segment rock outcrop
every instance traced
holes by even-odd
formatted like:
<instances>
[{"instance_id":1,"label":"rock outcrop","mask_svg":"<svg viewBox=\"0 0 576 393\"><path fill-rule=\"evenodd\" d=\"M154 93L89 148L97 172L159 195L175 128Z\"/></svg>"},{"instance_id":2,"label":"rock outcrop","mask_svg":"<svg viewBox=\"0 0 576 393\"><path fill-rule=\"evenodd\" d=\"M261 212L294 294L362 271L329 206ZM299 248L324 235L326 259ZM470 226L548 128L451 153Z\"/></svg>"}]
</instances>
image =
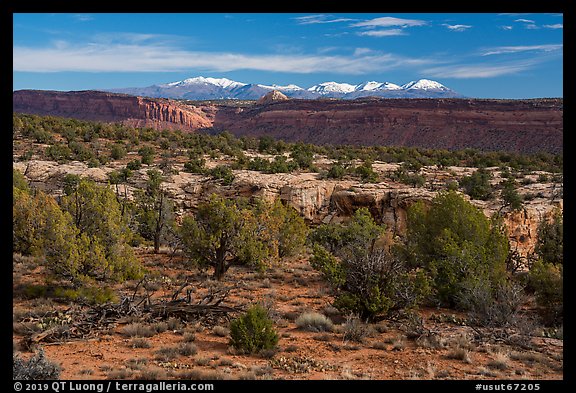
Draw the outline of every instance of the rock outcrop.
<instances>
[{"instance_id":1,"label":"rock outcrop","mask_svg":"<svg viewBox=\"0 0 576 393\"><path fill-rule=\"evenodd\" d=\"M210 106L199 108L194 106L181 104L174 100L160 99L152 99L121 94L95 91L78 91L68 92L23 90L14 92L13 97L13 108L14 112L42 115L48 115L106 122L119 122L136 127L151 127L159 129L174 129L178 128L191 131L212 126L213 111Z\"/></svg>"},{"instance_id":2,"label":"rock outcrop","mask_svg":"<svg viewBox=\"0 0 576 393\"><path fill-rule=\"evenodd\" d=\"M317 144L335 144L405 146L454 150L470 148L486 151L506 151L528 153L544 152L561 153L563 148L563 99L505 100L469 99L378 99L336 100L283 100L278 96L263 98L262 102L243 106L211 103L188 105L173 100L144 98L118 94L91 91L75 92L60 92L24 90L13 92L13 110L17 112L59 116L108 122L121 122L135 126L149 126L159 128L177 128L187 131L209 130L213 132L228 131L238 136L258 136L267 135L290 142L300 141Z\"/></svg>"},{"instance_id":3,"label":"rock outcrop","mask_svg":"<svg viewBox=\"0 0 576 393\"><path fill-rule=\"evenodd\" d=\"M321 179L317 173L290 173L268 174L245 170L236 170L233 183L227 186L205 176L181 171L167 176L163 187L174 202L180 216L194 210L201 201L206 201L213 192L229 198L243 197L248 198L257 197L271 201L276 198L293 207L312 225L334 222L346 222L358 207L367 207L378 222L386 224L389 236L403 236L406 232L407 208L418 201L430 202L437 192L423 188L416 188L393 182L384 182L373 184L362 183L355 180L335 180ZM555 208L563 209L563 200L551 198L555 185L538 185L541 197L525 202L523 211L513 212L504 211L504 218L512 247L524 255L533 250L536 242L538 225L551 217ZM56 196L62 193L63 177L70 172L106 184L108 173L123 166L114 163L106 167L92 168L81 162L59 164L49 161L32 160L27 162L14 162L13 167L22 173L34 185ZM134 172L128 185L119 187L117 191L130 198L135 188L146 186L146 168ZM486 202L474 200L470 201L483 210L489 217L500 208L501 204L497 201Z\"/></svg>"},{"instance_id":4,"label":"rock outcrop","mask_svg":"<svg viewBox=\"0 0 576 393\"><path fill-rule=\"evenodd\" d=\"M284 94L279 91L275 90L270 91L270 92L263 96L258 100L257 99L257 104L263 105L268 104L273 102L282 101L288 100L288 97Z\"/></svg>"}]
</instances>

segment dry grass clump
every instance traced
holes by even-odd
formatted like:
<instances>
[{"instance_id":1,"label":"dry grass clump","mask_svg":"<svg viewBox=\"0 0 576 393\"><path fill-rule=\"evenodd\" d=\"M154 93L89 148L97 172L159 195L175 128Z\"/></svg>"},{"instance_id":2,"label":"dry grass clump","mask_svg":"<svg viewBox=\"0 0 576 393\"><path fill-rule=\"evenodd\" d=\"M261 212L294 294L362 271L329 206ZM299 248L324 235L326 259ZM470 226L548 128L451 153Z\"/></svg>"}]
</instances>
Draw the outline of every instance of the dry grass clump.
<instances>
[{"instance_id":1,"label":"dry grass clump","mask_svg":"<svg viewBox=\"0 0 576 393\"><path fill-rule=\"evenodd\" d=\"M143 348L147 349L152 347L152 345L150 341L144 338L138 337L131 339L128 345L131 348Z\"/></svg>"},{"instance_id":2,"label":"dry grass clump","mask_svg":"<svg viewBox=\"0 0 576 393\"><path fill-rule=\"evenodd\" d=\"M488 362L487 366L492 369L502 370L507 370L510 366L509 361L510 363L510 357L508 353L504 352L496 352L494 355L493 359Z\"/></svg>"},{"instance_id":3,"label":"dry grass clump","mask_svg":"<svg viewBox=\"0 0 576 393\"><path fill-rule=\"evenodd\" d=\"M190 342L189 342L182 344L178 347L178 351L180 355L185 356L190 356L195 355L198 351L197 347L194 343Z\"/></svg>"},{"instance_id":4,"label":"dry grass clump","mask_svg":"<svg viewBox=\"0 0 576 393\"><path fill-rule=\"evenodd\" d=\"M219 326L214 326L213 330L212 330L215 335L221 337L225 337L229 335L230 334L230 330L228 328L221 326L217 325Z\"/></svg>"},{"instance_id":5,"label":"dry grass clump","mask_svg":"<svg viewBox=\"0 0 576 393\"><path fill-rule=\"evenodd\" d=\"M465 348L459 347L455 348L454 348L447 353L446 357L450 359L452 359L459 360L465 363L471 364L472 362L469 350Z\"/></svg>"},{"instance_id":6,"label":"dry grass clump","mask_svg":"<svg viewBox=\"0 0 576 393\"><path fill-rule=\"evenodd\" d=\"M179 348L175 347L164 347L155 351L155 359L161 361L167 361L174 360L180 353L180 352Z\"/></svg>"},{"instance_id":7,"label":"dry grass clump","mask_svg":"<svg viewBox=\"0 0 576 393\"><path fill-rule=\"evenodd\" d=\"M151 337L158 333L157 332L156 329L148 325L145 325L141 323L132 323L125 326L122 331L122 334L128 337Z\"/></svg>"},{"instance_id":8,"label":"dry grass clump","mask_svg":"<svg viewBox=\"0 0 576 393\"><path fill-rule=\"evenodd\" d=\"M346 341L352 341L362 343L366 337L370 336L372 333L370 326L360 320L360 318L354 315L349 315L346 319L346 321L343 325L343 339Z\"/></svg>"},{"instance_id":9,"label":"dry grass clump","mask_svg":"<svg viewBox=\"0 0 576 393\"><path fill-rule=\"evenodd\" d=\"M306 331L317 332L332 332L334 328L333 322L329 318L322 314L314 312L303 312L295 321L296 325L301 329Z\"/></svg>"}]
</instances>

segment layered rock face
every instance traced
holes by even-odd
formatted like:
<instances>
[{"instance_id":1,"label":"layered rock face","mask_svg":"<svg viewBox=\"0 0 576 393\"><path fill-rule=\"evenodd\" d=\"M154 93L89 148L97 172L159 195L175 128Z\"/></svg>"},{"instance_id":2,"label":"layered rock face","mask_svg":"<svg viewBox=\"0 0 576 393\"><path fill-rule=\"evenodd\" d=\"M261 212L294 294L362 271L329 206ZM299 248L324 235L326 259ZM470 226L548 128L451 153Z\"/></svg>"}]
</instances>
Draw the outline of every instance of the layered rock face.
<instances>
[{"instance_id":1,"label":"layered rock face","mask_svg":"<svg viewBox=\"0 0 576 393\"><path fill-rule=\"evenodd\" d=\"M91 91L77 92L57 92L22 90L13 93L13 110L17 112L68 117L109 122L120 121L133 126L149 126L159 128L177 128L187 131L206 129L216 132L228 131L238 136L248 135L257 137L267 135L290 142L300 141L317 144L337 144L403 146L446 149L451 150L470 148L486 151L506 151L528 153L542 152L559 153L563 150L563 99L508 100L458 99L369 99L347 100L298 100L269 97L261 102L247 107L207 104L185 105L173 100L144 98L118 94Z\"/></svg>"},{"instance_id":2,"label":"layered rock face","mask_svg":"<svg viewBox=\"0 0 576 393\"><path fill-rule=\"evenodd\" d=\"M362 183L355 180L335 180L321 179L317 173L290 173L268 174L244 170L236 170L233 184L226 186L207 177L182 171L168 176L162 186L174 202L180 216L194 211L200 202L205 201L214 193L230 198L261 198L271 201L277 198L296 209L311 225L346 222L357 208L366 207L377 221L385 224L390 237L402 236L406 233L408 208L417 201L429 202L437 195L436 191L423 188L409 187L400 183L384 182L373 184ZM521 255L526 255L533 250L537 240L537 230L540 223L551 218L555 208L563 209L563 199L553 198L554 184L528 185L534 190L536 185L541 197L525 202L523 211L503 213L512 249L518 250ZM86 164L78 162L64 164L48 161L31 160L27 162L14 162L13 166L21 172L35 186L41 188L54 195L61 195L64 176L69 173L92 179L103 184L107 183L108 173L121 167L110 166L97 168L88 168ZM118 192L129 197L135 189L145 187L147 167L134 172L128 185L120 185ZM497 201L488 202L472 200L473 204L479 207L489 217L500 208L501 203Z\"/></svg>"},{"instance_id":3,"label":"layered rock face","mask_svg":"<svg viewBox=\"0 0 576 393\"><path fill-rule=\"evenodd\" d=\"M214 128L220 130L226 129L237 135L270 135L290 142L301 141L318 144L337 144L403 146L446 149L452 150L470 148L487 151L500 150L527 153L543 152L560 153L563 146L563 100L552 99L534 100L480 100L458 99L363 99L350 101L332 100L290 100L271 103L264 107L251 107L240 112L223 109L216 114Z\"/></svg>"},{"instance_id":4,"label":"layered rock face","mask_svg":"<svg viewBox=\"0 0 576 393\"><path fill-rule=\"evenodd\" d=\"M213 112L209 106L202 108L186 105L182 105L175 101L163 99L151 99L127 95L94 91L61 92L49 91L22 90L13 93L13 112L46 115L107 122L119 122L136 127L145 127L194 130L212 126Z\"/></svg>"}]
</instances>

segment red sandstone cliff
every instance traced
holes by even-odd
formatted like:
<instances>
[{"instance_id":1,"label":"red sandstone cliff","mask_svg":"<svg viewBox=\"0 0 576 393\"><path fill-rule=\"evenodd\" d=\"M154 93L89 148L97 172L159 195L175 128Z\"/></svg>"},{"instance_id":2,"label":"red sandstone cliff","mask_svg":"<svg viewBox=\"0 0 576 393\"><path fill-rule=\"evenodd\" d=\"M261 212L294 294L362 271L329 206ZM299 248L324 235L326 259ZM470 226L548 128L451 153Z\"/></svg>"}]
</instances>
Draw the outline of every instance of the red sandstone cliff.
<instances>
[{"instance_id":1,"label":"red sandstone cliff","mask_svg":"<svg viewBox=\"0 0 576 393\"><path fill-rule=\"evenodd\" d=\"M180 128L186 130L194 130L212 126L212 114L210 108L200 108L181 104L176 101L164 99L151 99L120 94L92 91L59 92L51 91L22 90L13 93L13 111L17 112L75 118L85 120L91 120L109 122L120 122L133 126L141 127L148 126L161 129L166 128Z\"/></svg>"},{"instance_id":2,"label":"red sandstone cliff","mask_svg":"<svg viewBox=\"0 0 576 393\"><path fill-rule=\"evenodd\" d=\"M449 149L475 148L481 150L501 150L527 153L542 152L560 153L563 147L563 99L513 100L453 99L372 99L350 100L284 100L246 107L208 104L193 106L166 99L151 99L96 91L60 92L24 90L13 92L13 110L17 112L59 116L110 122L119 121L135 126L150 126L158 128L178 128L189 131L209 128L215 131L229 131L237 136L248 135L255 136L268 135L291 142L299 141L318 144L383 145Z\"/></svg>"},{"instance_id":3,"label":"red sandstone cliff","mask_svg":"<svg viewBox=\"0 0 576 393\"><path fill-rule=\"evenodd\" d=\"M481 150L503 150L528 153L543 151L557 153L563 150L563 112L561 99L523 100L432 99L368 99L364 100L291 100L272 103L263 107L252 107L235 114L231 109L217 111L213 127L222 130L226 129L237 135L269 135L289 141L301 141L322 144L389 145L447 149L475 148Z\"/></svg>"}]
</instances>

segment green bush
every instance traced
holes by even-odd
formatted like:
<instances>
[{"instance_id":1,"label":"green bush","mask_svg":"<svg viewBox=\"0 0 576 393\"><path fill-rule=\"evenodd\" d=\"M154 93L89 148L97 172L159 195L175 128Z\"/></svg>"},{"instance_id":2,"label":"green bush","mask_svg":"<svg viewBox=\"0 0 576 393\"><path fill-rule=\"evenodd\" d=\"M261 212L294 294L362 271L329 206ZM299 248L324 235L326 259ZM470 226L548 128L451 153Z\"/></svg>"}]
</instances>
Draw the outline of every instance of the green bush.
<instances>
[{"instance_id":1,"label":"green bush","mask_svg":"<svg viewBox=\"0 0 576 393\"><path fill-rule=\"evenodd\" d=\"M528 282L529 288L533 290L535 295L539 313L544 324L550 326L560 326L563 322L563 265L556 265L537 260L532 266L529 272L529 280Z\"/></svg>"},{"instance_id":2,"label":"green bush","mask_svg":"<svg viewBox=\"0 0 576 393\"><path fill-rule=\"evenodd\" d=\"M492 173L487 170L483 168L480 168L469 176L464 176L460 181L460 186L464 188L465 193L469 195L472 199L488 200L493 198L493 188L489 181L492 177Z\"/></svg>"},{"instance_id":3,"label":"green bush","mask_svg":"<svg viewBox=\"0 0 576 393\"><path fill-rule=\"evenodd\" d=\"M137 170L141 169L142 165L142 162L138 159L134 159L127 163L126 168L128 168L130 170Z\"/></svg>"},{"instance_id":4,"label":"green bush","mask_svg":"<svg viewBox=\"0 0 576 393\"><path fill-rule=\"evenodd\" d=\"M535 253L545 262L557 265L563 265L563 215L561 210L557 209L554 213L551 221L542 221L538 228L538 232L537 243L535 247Z\"/></svg>"},{"instance_id":5,"label":"green bush","mask_svg":"<svg viewBox=\"0 0 576 393\"><path fill-rule=\"evenodd\" d=\"M121 159L125 157L127 153L127 151L124 145L122 144L117 143L112 146L112 147L110 151L110 155L113 160L117 160Z\"/></svg>"},{"instance_id":6,"label":"green bush","mask_svg":"<svg viewBox=\"0 0 576 393\"><path fill-rule=\"evenodd\" d=\"M216 166L216 167L209 171L209 175L214 179L218 179L222 180L222 184L227 185L231 185L235 177L234 173L233 172L229 167L224 165L219 165L221 166Z\"/></svg>"},{"instance_id":7,"label":"green bush","mask_svg":"<svg viewBox=\"0 0 576 393\"><path fill-rule=\"evenodd\" d=\"M363 164L355 168L355 173L360 176L363 182L367 182L374 183L378 182L379 178L377 173L373 170L371 161L365 161Z\"/></svg>"},{"instance_id":8,"label":"green bush","mask_svg":"<svg viewBox=\"0 0 576 393\"><path fill-rule=\"evenodd\" d=\"M53 296L57 298L61 298L72 301L81 301L88 304L97 305L107 303L112 303L117 302L118 298L115 292L110 287L83 286L75 289L73 288L65 288L59 287L55 288Z\"/></svg>"},{"instance_id":9,"label":"green bush","mask_svg":"<svg viewBox=\"0 0 576 393\"><path fill-rule=\"evenodd\" d=\"M230 337L231 335L230 345L239 350L245 353L252 354L265 350L270 350L276 347L279 338L274 328L272 320L269 317L266 310L261 305L253 305L248 309L244 315L234 320L230 324Z\"/></svg>"},{"instance_id":10,"label":"green bush","mask_svg":"<svg viewBox=\"0 0 576 393\"><path fill-rule=\"evenodd\" d=\"M509 248L508 239L501 221L488 219L481 210L471 204L455 191L441 192L433 199L431 205L427 206L422 202L417 202L408 209L407 232L406 244L403 248L405 256L411 265L423 268L431 278L436 297L440 303L450 306L454 306L462 285L469 277L484 278L494 286L506 279L506 260Z\"/></svg>"},{"instance_id":11,"label":"green bush","mask_svg":"<svg viewBox=\"0 0 576 393\"><path fill-rule=\"evenodd\" d=\"M423 272L414 271L399 256L376 244L384 231L384 227L375 223L367 208L357 209L349 225L321 225L310 236L313 252L310 262L315 269L319 270L337 292L334 306L342 311L358 314L364 319L372 319L379 315L386 315L394 311L417 307L429 291L428 281Z\"/></svg>"},{"instance_id":12,"label":"green bush","mask_svg":"<svg viewBox=\"0 0 576 393\"><path fill-rule=\"evenodd\" d=\"M199 204L196 214L185 216L179 229L179 233L185 255L197 266L202 269L210 267L214 268L214 277L219 281L232 265L250 265L264 270L266 261L270 255L271 249L269 243L271 237L265 221L257 219L258 211L243 201L226 199L213 194L208 202Z\"/></svg>"},{"instance_id":13,"label":"green bush","mask_svg":"<svg viewBox=\"0 0 576 393\"><path fill-rule=\"evenodd\" d=\"M336 179L341 179L346 175L347 171L345 167L338 163L336 163L331 166L326 175L327 178Z\"/></svg>"}]
</instances>

